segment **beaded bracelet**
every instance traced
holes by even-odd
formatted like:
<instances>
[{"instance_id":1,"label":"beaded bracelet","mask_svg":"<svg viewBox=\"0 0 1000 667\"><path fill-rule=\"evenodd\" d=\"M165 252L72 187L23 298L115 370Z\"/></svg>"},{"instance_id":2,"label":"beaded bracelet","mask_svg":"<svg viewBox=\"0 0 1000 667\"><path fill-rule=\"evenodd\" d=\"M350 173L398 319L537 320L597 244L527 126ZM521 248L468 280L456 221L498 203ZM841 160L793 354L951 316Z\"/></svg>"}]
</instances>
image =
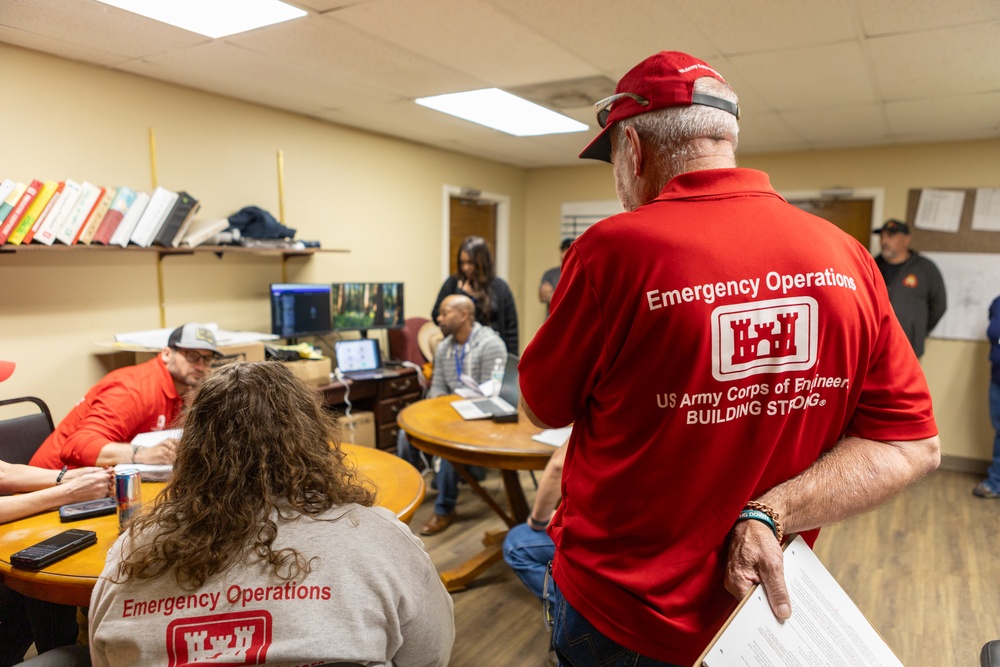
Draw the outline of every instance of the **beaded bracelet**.
<instances>
[{"instance_id":1,"label":"beaded bracelet","mask_svg":"<svg viewBox=\"0 0 1000 667\"><path fill-rule=\"evenodd\" d=\"M775 536L780 543L783 539L784 535L784 530L780 519L780 515L771 507L763 503L756 501L748 501L744 508L748 510L756 510L762 512L768 516L773 523L773 529Z\"/></svg>"}]
</instances>

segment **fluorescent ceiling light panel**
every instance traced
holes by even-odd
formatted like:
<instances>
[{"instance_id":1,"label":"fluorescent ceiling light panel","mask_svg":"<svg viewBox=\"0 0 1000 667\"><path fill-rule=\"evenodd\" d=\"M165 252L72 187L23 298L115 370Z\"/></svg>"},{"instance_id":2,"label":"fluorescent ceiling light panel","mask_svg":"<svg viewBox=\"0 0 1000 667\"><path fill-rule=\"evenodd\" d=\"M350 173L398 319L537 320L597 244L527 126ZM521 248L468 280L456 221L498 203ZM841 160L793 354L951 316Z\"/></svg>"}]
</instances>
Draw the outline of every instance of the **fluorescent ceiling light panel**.
<instances>
[{"instance_id":1,"label":"fluorescent ceiling light panel","mask_svg":"<svg viewBox=\"0 0 1000 667\"><path fill-rule=\"evenodd\" d=\"M277 0L98 0L109 5L213 38L218 38L305 16L307 12Z\"/></svg>"},{"instance_id":2,"label":"fluorescent ceiling light panel","mask_svg":"<svg viewBox=\"0 0 1000 667\"><path fill-rule=\"evenodd\" d=\"M492 88L416 99L417 104L517 136L533 136L584 131L588 126L575 120L498 89Z\"/></svg>"}]
</instances>

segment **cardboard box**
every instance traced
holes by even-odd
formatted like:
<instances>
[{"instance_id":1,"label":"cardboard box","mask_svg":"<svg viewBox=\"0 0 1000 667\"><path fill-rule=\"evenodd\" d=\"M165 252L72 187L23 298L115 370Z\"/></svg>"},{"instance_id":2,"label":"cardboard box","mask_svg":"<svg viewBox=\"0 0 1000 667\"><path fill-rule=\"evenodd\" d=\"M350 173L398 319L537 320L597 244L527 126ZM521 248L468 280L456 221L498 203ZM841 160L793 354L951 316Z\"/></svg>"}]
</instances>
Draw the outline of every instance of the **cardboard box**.
<instances>
[{"instance_id":1,"label":"cardboard box","mask_svg":"<svg viewBox=\"0 0 1000 667\"><path fill-rule=\"evenodd\" d=\"M261 341L238 345L219 345L218 350L224 356L214 360L212 364L213 369L234 361L245 361L250 362L263 361L265 357L264 352L264 345ZM135 356L135 363L137 364L145 362L159 354L159 351L136 351Z\"/></svg>"},{"instance_id":2,"label":"cardboard box","mask_svg":"<svg viewBox=\"0 0 1000 667\"><path fill-rule=\"evenodd\" d=\"M302 380L307 384L311 386L320 386L329 384L330 380L331 366L331 358L323 358L321 359L304 359L296 361L284 362L287 368L291 370L295 376Z\"/></svg>"},{"instance_id":3,"label":"cardboard box","mask_svg":"<svg viewBox=\"0 0 1000 667\"><path fill-rule=\"evenodd\" d=\"M376 441L374 419L374 413L370 411L353 411L349 417L345 415L337 418L342 427L341 442L372 448L376 447Z\"/></svg>"}]
</instances>

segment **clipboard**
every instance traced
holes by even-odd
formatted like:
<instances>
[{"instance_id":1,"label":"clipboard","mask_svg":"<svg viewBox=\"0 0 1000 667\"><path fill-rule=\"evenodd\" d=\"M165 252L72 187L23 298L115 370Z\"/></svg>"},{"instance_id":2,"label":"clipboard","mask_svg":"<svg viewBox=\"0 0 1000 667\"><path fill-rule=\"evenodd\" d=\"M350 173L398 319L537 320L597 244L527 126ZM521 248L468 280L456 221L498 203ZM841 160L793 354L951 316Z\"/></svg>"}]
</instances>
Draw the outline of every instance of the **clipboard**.
<instances>
[{"instance_id":1,"label":"clipboard","mask_svg":"<svg viewBox=\"0 0 1000 667\"><path fill-rule=\"evenodd\" d=\"M794 655L801 663L810 665L847 664L853 667L903 667L902 663L801 537L797 536L784 545L785 563L785 577L791 600L792 618L780 623L770 610L763 588L758 584L744 597L695 663L693 667L724 667L742 663L741 658L746 657L749 664L785 664L781 657L784 652ZM840 653L839 661L821 658L832 651Z\"/></svg>"}]
</instances>

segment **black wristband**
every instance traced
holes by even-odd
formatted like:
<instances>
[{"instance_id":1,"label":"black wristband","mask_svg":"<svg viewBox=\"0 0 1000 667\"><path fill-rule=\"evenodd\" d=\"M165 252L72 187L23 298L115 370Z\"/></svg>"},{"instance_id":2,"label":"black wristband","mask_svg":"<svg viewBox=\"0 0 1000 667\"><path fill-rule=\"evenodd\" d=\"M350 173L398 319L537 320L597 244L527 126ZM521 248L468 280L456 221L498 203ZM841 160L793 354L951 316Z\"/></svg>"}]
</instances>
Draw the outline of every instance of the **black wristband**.
<instances>
[{"instance_id":1,"label":"black wristband","mask_svg":"<svg viewBox=\"0 0 1000 667\"><path fill-rule=\"evenodd\" d=\"M58 475L55 481L55 484L58 485L60 484L68 469L68 467L64 465Z\"/></svg>"},{"instance_id":2,"label":"black wristband","mask_svg":"<svg viewBox=\"0 0 1000 667\"><path fill-rule=\"evenodd\" d=\"M545 530L550 523L551 519L543 523L536 521L530 514L527 520L528 526L534 530L538 531Z\"/></svg>"}]
</instances>

